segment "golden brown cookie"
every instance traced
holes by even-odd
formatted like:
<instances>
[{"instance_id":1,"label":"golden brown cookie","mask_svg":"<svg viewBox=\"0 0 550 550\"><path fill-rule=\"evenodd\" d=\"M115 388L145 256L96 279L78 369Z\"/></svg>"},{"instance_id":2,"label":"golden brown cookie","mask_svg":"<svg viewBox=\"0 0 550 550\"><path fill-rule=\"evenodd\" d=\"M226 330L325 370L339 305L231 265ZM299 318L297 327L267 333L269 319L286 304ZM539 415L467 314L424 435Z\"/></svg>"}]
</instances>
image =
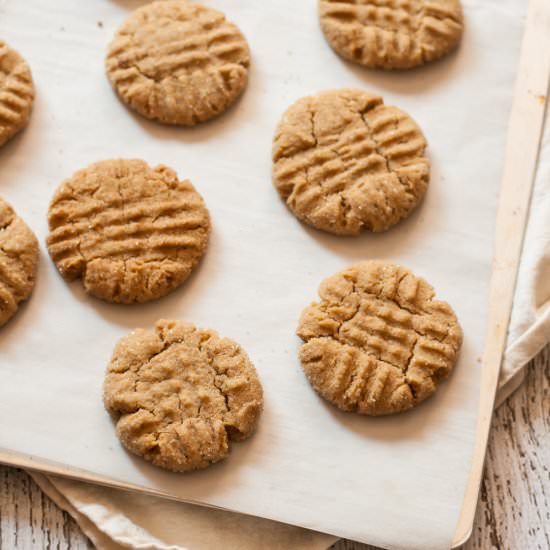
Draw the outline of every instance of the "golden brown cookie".
<instances>
[{"instance_id":1,"label":"golden brown cookie","mask_svg":"<svg viewBox=\"0 0 550 550\"><path fill-rule=\"evenodd\" d=\"M209 215L202 198L189 181L179 181L175 172L162 164L152 169L143 160L109 160L93 164L75 174L58 188L50 205L48 219L50 230L47 243L50 254L63 277L68 280L82 278L86 292L109 302L128 304L145 302L164 296L182 284L188 277L207 247L210 224Z\"/></svg>"},{"instance_id":2,"label":"golden brown cookie","mask_svg":"<svg viewBox=\"0 0 550 550\"><path fill-rule=\"evenodd\" d=\"M0 40L0 146L2 145L20 131L27 126L30 116L34 99L34 87L30 68L23 58L14 50L10 49L5 42Z\"/></svg>"},{"instance_id":3,"label":"golden brown cookie","mask_svg":"<svg viewBox=\"0 0 550 550\"><path fill-rule=\"evenodd\" d=\"M387 69L404 69L414 67L440 58L454 50L460 42L463 32L463 12L460 0L320 0L320 16L322 29L329 43L338 54L351 61L369 67Z\"/></svg>"},{"instance_id":4,"label":"golden brown cookie","mask_svg":"<svg viewBox=\"0 0 550 550\"><path fill-rule=\"evenodd\" d=\"M436 300L434 289L425 281L404 268L385 261L366 261L324 280L319 289L321 301L306 308L302 315L297 333L304 342L299 354L303 369L310 382L320 395L341 409L375 416L401 412L416 406L435 392L440 382L448 377L455 364L462 341L462 332L453 310L447 303Z\"/></svg>"},{"instance_id":5,"label":"golden brown cookie","mask_svg":"<svg viewBox=\"0 0 550 550\"><path fill-rule=\"evenodd\" d=\"M302 98L289 108L277 127L273 150L273 181L281 196L288 206L300 220L316 228L339 235L358 235L364 228L376 232L384 231L409 215L424 195L429 182L430 164L424 153L427 144L422 132L410 116L397 108L384 105L381 97L357 90L344 89L325 92L315 96Z\"/></svg>"},{"instance_id":6,"label":"golden brown cookie","mask_svg":"<svg viewBox=\"0 0 550 550\"><path fill-rule=\"evenodd\" d=\"M10 205L0 198L0 327L6 324L16 312L21 302L29 298L34 288L39 258L39 249L37 240L34 234L22 219L18 217Z\"/></svg>"},{"instance_id":7,"label":"golden brown cookie","mask_svg":"<svg viewBox=\"0 0 550 550\"><path fill-rule=\"evenodd\" d=\"M247 85L250 56L246 39L235 25L227 21L222 13L216 10L183 0L165 0L150 3L136 10L120 28L109 47L106 62L107 74L114 88L125 103L145 117L169 124L192 126L221 114L241 95Z\"/></svg>"},{"instance_id":8,"label":"golden brown cookie","mask_svg":"<svg viewBox=\"0 0 550 550\"><path fill-rule=\"evenodd\" d=\"M139 329L120 340L115 349L108 369L104 386L104 405L115 421L118 437L128 450L165 469L182 472L204 468L226 457L229 452L229 440L238 441L246 439L255 429L263 404L262 388L253 365L242 348L230 339L219 337L215 331L198 329L190 323L161 320L156 325L154 332Z\"/></svg>"}]
</instances>

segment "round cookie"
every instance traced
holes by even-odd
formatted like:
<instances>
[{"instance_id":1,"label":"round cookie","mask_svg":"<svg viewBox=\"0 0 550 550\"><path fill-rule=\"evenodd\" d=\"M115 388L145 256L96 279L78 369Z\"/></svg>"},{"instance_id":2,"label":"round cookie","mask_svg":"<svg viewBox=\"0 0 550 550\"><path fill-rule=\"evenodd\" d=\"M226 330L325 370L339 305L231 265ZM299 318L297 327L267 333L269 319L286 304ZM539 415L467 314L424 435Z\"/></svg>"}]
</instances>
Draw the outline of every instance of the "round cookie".
<instances>
[{"instance_id":1,"label":"round cookie","mask_svg":"<svg viewBox=\"0 0 550 550\"><path fill-rule=\"evenodd\" d=\"M320 17L322 29L331 47L340 55L346 59L367 67L387 69L406 69L439 59L454 50L460 43L463 32L463 13L460 0L358 0L351 2L344 0L320 0Z\"/></svg>"},{"instance_id":2,"label":"round cookie","mask_svg":"<svg viewBox=\"0 0 550 550\"><path fill-rule=\"evenodd\" d=\"M455 364L462 341L462 332L452 308L446 303L435 299L434 289L425 281L404 268L385 261L365 261L325 280L318 289L322 301L310 305L302 314L297 333L305 343L299 353L301 364L311 384L321 396L343 410L374 416L398 413L416 406L435 392L440 382L448 377Z\"/></svg>"},{"instance_id":3,"label":"round cookie","mask_svg":"<svg viewBox=\"0 0 550 550\"><path fill-rule=\"evenodd\" d=\"M189 181L179 181L175 172L166 166L149 167L143 160L108 160L93 164L75 174L58 188L50 205L48 216L50 232L47 238L49 254L66 280L82 278L86 292L109 302L126 304L146 302L164 296L182 284L188 277L207 247L210 226L209 215L202 198Z\"/></svg>"},{"instance_id":4,"label":"round cookie","mask_svg":"<svg viewBox=\"0 0 550 550\"><path fill-rule=\"evenodd\" d=\"M34 234L22 219L18 217L10 205L0 198L0 327L6 324L18 310L19 304L29 298L34 288L39 258L39 249L37 240Z\"/></svg>"},{"instance_id":5,"label":"round cookie","mask_svg":"<svg viewBox=\"0 0 550 550\"><path fill-rule=\"evenodd\" d=\"M357 90L344 89L331 91L300 99L287 110L277 128L273 148L273 182L282 198L299 219L316 228L339 235L358 235L364 228L378 233L386 230L410 214L422 198L429 184L430 164L424 153L427 144L422 132L412 118L398 108L385 106L381 97Z\"/></svg>"},{"instance_id":6,"label":"round cookie","mask_svg":"<svg viewBox=\"0 0 550 550\"><path fill-rule=\"evenodd\" d=\"M139 329L120 340L115 349L107 373L104 386L104 405L116 423L117 435L128 450L165 469L182 472L204 468L226 457L229 452L229 440L240 441L250 436L255 429L263 404L263 392L255 369L243 349L230 339L220 337L213 331L198 329L190 323L161 320L156 324L154 332Z\"/></svg>"},{"instance_id":7,"label":"round cookie","mask_svg":"<svg viewBox=\"0 0 550 550\"><path fill-rule=\"evenodd\" d=\"M30 68L21 56L4 42L0 40L0 147L21 130L27 126L30 116L34 99L34 87Z\"/></svg>"},{"instance_id":8,"label":"round cookie","mask_svg":"<svg viewBox=\"0 0 550 550\"><path fill-rule=\"evenodd\" d=\"M119 29L109 47L106 62L107 73L113 87L124 102L143 116L168 124L192 126L221 114L241 95L247 85L250 54L246 39L235 25L227 21L222 13L216 10L183 0L165 0L150 3L136 10Z\"/></svg>"}]
</instances>

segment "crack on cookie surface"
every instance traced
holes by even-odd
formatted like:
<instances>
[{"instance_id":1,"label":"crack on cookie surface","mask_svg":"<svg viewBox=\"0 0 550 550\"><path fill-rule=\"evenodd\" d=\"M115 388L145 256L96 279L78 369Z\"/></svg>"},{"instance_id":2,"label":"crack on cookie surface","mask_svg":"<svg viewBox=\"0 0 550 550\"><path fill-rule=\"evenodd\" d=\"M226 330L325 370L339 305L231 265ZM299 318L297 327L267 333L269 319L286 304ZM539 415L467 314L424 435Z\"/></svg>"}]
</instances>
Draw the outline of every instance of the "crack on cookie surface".
<instances>
[{"instance_id":1,"label":"crack on cookie surface","mask_svg":"<svg viewBox=\"0 0 550 550\"><path fill-rule=\"evenodd\" d=\"M321 302L312 304L302 315L297 333L305 343L300 350L300 357L305 373L316 390L324 397L342 409L372 415L389 414L409 409L424 400L436 390L438 383L449 375L455 363L462 341L462 333L455 315L448 304L434 299L434 291L430 285L404 268L380 261L369 261L357 265L324 281L320 287Z\"/></svg>"},{"instance_id":2,"label":"crack on cookie surface","mask_svg":"<svg viewBox=\"0 0 550 550\"><path fill-rule=\"evenodd\" d=\"M242 348L230 340L221 338L215 332L198 329L192 325L170 321L158 321L154 333L138 330L120 341L113 355L106 378L104 390L105 406L117 424L117 432L123 444L131 451L162 467L176 471L184 471L202 468L225 457L229 451L228 440L244 440L254 431L262 406L262 389L255 370Z\"/></svg>"},{"instance_id":3,"label":"crack on cookie surface","mask_svg":"<svg viewBox=\"0 0 550 550\"><path fill-rule=\"evenodd\" d=\"M409 215L423 197L429 181L429 163L425 155L426 141L421 131L411 118L397 108L385 106L381 98L356 90L335 90L299 100L284 115L276 130L273 149L273 181L282 198L298 218L316 228L340 235L357 235L364 229L383 232Z\"/></svg>"}]
</instances>

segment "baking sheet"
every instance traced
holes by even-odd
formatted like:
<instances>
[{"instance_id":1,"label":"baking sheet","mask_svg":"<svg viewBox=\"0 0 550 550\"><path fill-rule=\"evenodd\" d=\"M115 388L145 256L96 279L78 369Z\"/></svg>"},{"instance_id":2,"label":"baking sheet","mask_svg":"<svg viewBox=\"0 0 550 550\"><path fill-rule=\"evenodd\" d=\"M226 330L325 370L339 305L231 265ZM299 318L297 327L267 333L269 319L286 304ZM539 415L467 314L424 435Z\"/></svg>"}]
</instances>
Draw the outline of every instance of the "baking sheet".
<instances>
[{"instance_id":1,"label":"baking sheet","mask_svg":"<svg viewBox=\"0 0 550 550\"><path fill-rule=\"evenodd\" d=\"M162 162L175 168L181 177L189 177L203 195L213 216L214 232L206 259L186 286L158 303L128 308L109 306L86 296L78 283L69 286L59 278L44 249L35 297L0 334L0 448L87 471L112 480L163 492L178 498L257 515L387 547L437 549L450 546L464 495L474 443L497 197L507 123L525 7L521 0L465 0L467 30L460 53L436 65L398 75L368 71L346 64L334 55L318 31L315 0L257 2L238 0L212 0L206 3L225 11L246 33L254 55L250 87L240 103L222 118L193 130L162 127L132 115L117 101L103 73L104 49L118 25L140 1L4 0L0 2L0 35L18 49L32 65L38 93L31 125L25 133L0 151L0 194L15 205L44 243L48 200L61 180L92 161L114 157L142 157L153 165ZM315 298L320 280L358 260L376 257L399 261L430 280L457 311L465 331L465 344L455 374L434 398L411 413L388 419L367 419L341 413L317 398L302 374L295 354L300 343L293 334L301 309ZM327 236L300 225L279 200L270 183L270 152L273 130L283 110L298 97L326 88L356 86L383 94L387 103L401 106L420 123L429 141L433 172L428 198L411 218L387 234L348 240ZM257 366L265 389L266 408L258 432L249 442L234 445L230 459L203 472L184 476L164 473L123 452L100 401L104 369L116 340L135 326L150 327L159 317L187 319L240 341Z\"/></svg>"}]
</instances>

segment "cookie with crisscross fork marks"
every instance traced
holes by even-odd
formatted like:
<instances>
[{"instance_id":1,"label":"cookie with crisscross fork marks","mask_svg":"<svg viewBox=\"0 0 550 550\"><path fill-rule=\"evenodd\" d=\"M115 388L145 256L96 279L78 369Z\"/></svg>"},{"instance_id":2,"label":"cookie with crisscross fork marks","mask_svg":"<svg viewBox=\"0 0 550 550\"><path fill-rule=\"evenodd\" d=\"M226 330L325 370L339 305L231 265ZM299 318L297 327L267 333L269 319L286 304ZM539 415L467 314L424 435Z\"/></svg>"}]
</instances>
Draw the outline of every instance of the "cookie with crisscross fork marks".
<instances>
[{"instance_id":1,"label":"cookie with crisscross fork marks","mask_svg":"<svg viewBox=\"0 0 550 550\"><path fill-rule=\"evenodd\" d=\"M202 198L189 181L180 181L174 171L161 165L151 169L143 160L109 160L96 163L78 172L60 185L50 205L48 219L50 230L47 240L48 249L61 274L68 280L82 278L86 291L105 301L127 304L145 302L164 296L186 280L206 249L210 226L209 215Z\"/></svg>"},{"instance_id":2,"label":"cookie with crisscross fork marks","mask_svg":"<svg viewBox=\"0 0 550 550\"><path fill-rule=\"evenodd\" d=\"M30 69L28 65L20 55L0 40L0 147L28 124L34 99L34 87Z\"/></svg>"},{"instance_id":3,"label":"cookie with crisscross fork marks","mask_svg":"<svg viewBox=\"0 0 550 550\"><path fill-rule=\"evenodd\" d=\"M18 217L10 205L0 198L0 327L7 323L17 311L20 303L30 297L35 284L39 255L39 249L37 240L34 234L22 219Z\"/></svg>"},{"instance_id":4,"label":"cookie with crisscross fork marks","mask_svg":"<svg viewBox=\"0 0 550 550\"><path fill-rule=\"evenodd\" d=\"M422 132L412 118L397 108L384 105L381 97L357 90L342 89L300 99L285 113L276 131L273 150L273 178L275 186L288 206L300 220L318 229L341 235L358 235L364 228L376 232L384 231L409 215L423 196L428 186L430 167L424 152L427 144Z\"/></svg>"},{"instance_id":5,"label":"cookie with crisscross fork marks","mask_svg":"<svg viewBox=\"0 0 550 550\"><path fill-rule=\"evenodd\" d=\"M455 49L460 42L463 32L463 14L460 0L320 0L320 10L321 26L328 41L335 51L346 59L368 67L388 69L402 69L414 67L440 58Z\"/></svg>"},{"instance_id":6,"label":"cookie with crisscross fork marks","mask_svg":"<svg viewBox=\"0 0 550 550\"><path fill-rule=\"evenodd\" d=\"M235 102L247 85L250 56L246 40L238 28L226 20L224 15L216 10L183 0L165 0L150 3L136 10L120 28L109 47L106 62L108 76L114 88L125 103L145 117L169 124L191 126L219 115Z\"/></svg>"},{"instance_id":7,"label":"cookie with crisscross fork marks","mask_svg":"<svg viewBox=\"0 0 550 550\"><path fill-rule=\"evenodd\" d=\"M162 320L157 323L154 332L139 329L121 339L115 348L106 376L104 387L104 405L116 423L117 433L122 443L127 449L160 467L180 472L204 468L226 457L229 452L229 440L240 441L250 436L256 427L263 405L263 391L255 369L244 350L230 339L222 338L214 331L199 329L189 323Z\"/></svg>"},{"instance_id":8,"label":"cookie with crisscross fork marks","mask_svg":"<svg viewBox=\"0 0 550 550\"><path fill-rule=\"evenodd\" d=\"M303 312L297 333L305 343L299 353L302 365L308 379L320 395L343 410L369 415L382 415L396 413L412 408L434 393L441 381L448 377L455 364L462 341L462 332L452 308L446 303L435 299L434 289L425 281L404 268L385 261L365 261L325 280L319 290L321 301L310 306Z\"/></svg>"}]
</instances>

